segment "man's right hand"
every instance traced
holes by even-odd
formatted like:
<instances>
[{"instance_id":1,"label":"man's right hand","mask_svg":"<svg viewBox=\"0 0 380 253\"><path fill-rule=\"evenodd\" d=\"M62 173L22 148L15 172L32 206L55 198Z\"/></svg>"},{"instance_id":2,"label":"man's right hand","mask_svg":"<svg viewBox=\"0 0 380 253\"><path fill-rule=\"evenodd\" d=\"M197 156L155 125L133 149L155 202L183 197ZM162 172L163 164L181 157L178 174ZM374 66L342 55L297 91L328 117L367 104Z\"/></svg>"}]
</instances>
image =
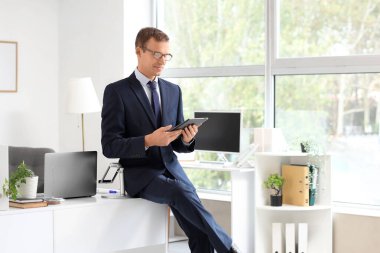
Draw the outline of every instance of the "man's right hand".
<instances>
[{"instance_id":1,"label":"man's right hand","mask_svg":"<svg viewBox=\"0 0 380 253\"><path fill-rule=\"evenodd\" d=\"M167 125L169 126L162 127L156 130L152 133L145 136L144 141L144 143L145 147L158 146L167 146L173 141L178 138L179 135L181 135L182 130L180 130L168 132L172 127L172 125Z\"/></svg>"}]
</instances>

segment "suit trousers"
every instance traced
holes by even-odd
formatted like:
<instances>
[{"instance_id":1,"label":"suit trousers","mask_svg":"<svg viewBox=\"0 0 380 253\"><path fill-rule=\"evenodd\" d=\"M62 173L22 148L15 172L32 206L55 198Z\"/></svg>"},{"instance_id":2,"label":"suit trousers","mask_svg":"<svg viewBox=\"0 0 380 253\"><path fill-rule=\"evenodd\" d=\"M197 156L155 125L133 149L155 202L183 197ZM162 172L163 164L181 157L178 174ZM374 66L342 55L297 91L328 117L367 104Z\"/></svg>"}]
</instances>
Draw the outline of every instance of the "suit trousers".
<instances>
[{"instance_id":1,"label":"suit trousers","mask_svg":"<svg viewBox=\"0 0 380 253\"><path fill-rule=\"evenodd\" d=\"M137 195L140 197L156 203L164 204L168 204L172 211L178 223L189 239L189 246L192 253L214 253L214 249L219 253L228 253L231 247L232 240L221 227L217 224L212 216L203 206L192 185L190 186L176 179L168 173L166 172L162 175L157 176Z\"/></svg>"}]
</instances>

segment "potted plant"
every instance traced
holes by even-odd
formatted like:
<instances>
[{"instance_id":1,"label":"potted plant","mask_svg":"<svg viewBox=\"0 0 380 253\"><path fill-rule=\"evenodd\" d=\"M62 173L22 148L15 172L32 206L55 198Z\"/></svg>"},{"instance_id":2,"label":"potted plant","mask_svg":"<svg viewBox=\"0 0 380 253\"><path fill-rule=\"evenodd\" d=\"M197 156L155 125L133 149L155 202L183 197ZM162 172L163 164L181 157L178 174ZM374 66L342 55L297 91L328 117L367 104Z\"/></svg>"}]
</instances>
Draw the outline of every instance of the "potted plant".
<instances>
[{"instance_id":1,"label":"potted plant","mask_svg":"<svg viewBox=\"0 0 380 253\"><path fill-rule=\"evenodd\" d=\"M3 186L3 194L14 200L16 200L18 197L23 198L36 198L38 180L38 176L35 176L33 171L28 168L24 161L19 164L16 170L9 175L9 180L5 179Z\"/></svg>"},{"instance_id":2,"label":"potted plant","mask_svg":"<svg viewBox=\"0 0 380 253\"><path fill-rule=\"evenodd\" d=\"M307 140L302 140L300 143L301 148L301 152L305 153L309 153L311 150L312 145L311 141Z\"/></svg>"},{"instance_id":3,"label":"potted plant","mask_svg":"<svg viewBox=\"0 0 380 253\"><path fill-rule=\"evenodd\" d=\"M264 185L267 189L271 189L273 191L271 195L271 206L282 206L282 197L281 190L284 183L284 178L278 174L276 173L272 174L271 173L265 182L264 180Z\"/></svg>"}]
</instances>

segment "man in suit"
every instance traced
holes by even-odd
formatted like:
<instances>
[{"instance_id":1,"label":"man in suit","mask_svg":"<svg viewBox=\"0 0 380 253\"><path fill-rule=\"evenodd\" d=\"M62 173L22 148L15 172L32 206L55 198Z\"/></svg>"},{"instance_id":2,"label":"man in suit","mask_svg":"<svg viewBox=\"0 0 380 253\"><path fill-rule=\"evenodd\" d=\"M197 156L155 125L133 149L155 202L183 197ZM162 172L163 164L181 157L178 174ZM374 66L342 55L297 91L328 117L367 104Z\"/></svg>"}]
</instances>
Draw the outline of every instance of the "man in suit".
<instances>
[{"instance_id":1,"label":"man in suit","mask_svg":"<svg viewBox=\"0 0 380 253\"><path fill-rule=\"evenodd\" d=\"M102 113L102 142L103 154L109 158L120 158L119 162L124 168L124 177L125 189L130 196L143 198L157 203L168 204L181 227L189 238L189 246L192 253L213 253L214 249L219 253L238 252L232 245L232 240L216 222L209 212L204 208L193 185L188 178L178 161L174 152L193 152L195 143L194 138L199 128L194 125L189 126L183 130L169 131L171 127L183 122L182 96L180 87L158 77L162 72L167 61L172 58L169 48L169 37L163 32L155 28L148 27L140 30L136 38L135 47L138 63L137 67L129 77L108 85L105 89L104 93Z\"/></svg>"}]
</instances>

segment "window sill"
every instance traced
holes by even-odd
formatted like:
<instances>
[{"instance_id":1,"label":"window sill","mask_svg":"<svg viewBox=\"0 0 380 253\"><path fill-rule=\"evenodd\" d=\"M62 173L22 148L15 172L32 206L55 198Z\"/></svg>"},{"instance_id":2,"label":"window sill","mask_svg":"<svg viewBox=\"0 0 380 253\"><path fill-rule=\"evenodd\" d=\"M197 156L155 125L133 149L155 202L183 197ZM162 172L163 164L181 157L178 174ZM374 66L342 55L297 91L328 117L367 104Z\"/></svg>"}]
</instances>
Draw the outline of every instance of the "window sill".
<instances>
[{"instance_id":1,"label":"window sill","mask_svg":"<svg viewBox=\"0 0 380 253\"><path fill-rule=\"evenodd\" d=\"M363 216L376 217L380 217L380 206L366 205L348 203L336 202L333 203L333 208L332 210L334 214L346 214Z\"/></svg>"},{"instance_id":2,"label":"window sill","mask_svg":"<svg viewBox=\"0 0 380 253\"><path fill-rule=\"evenodd\" d=\"M207 200L223 201L227 202L231 202L231 196L230 192L216 193L218 192L202 190L198 190L197 193L199 197L199 198Z\"/></svg>"}]
</instances>

